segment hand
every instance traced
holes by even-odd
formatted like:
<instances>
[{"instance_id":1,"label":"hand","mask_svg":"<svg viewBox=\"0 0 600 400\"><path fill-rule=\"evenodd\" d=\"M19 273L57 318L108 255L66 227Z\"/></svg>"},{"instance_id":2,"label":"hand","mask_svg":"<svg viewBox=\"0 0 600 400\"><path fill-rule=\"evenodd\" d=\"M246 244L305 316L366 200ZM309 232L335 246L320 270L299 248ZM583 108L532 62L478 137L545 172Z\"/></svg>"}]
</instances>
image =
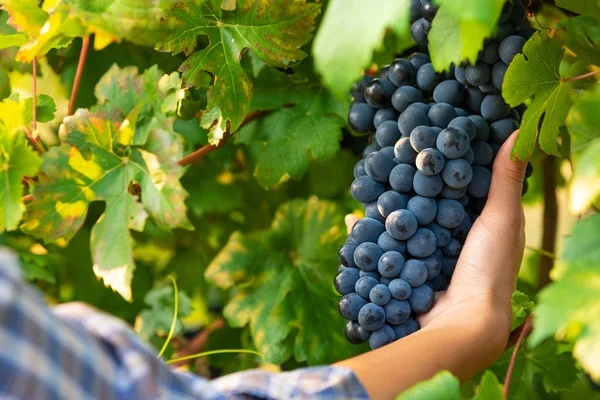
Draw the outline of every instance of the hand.
<instances>
[{"instance_id":1,"label":"hand","mask_svg":"<svg viewBox=\"0 0 600 400\"><path fill-rule=\"evenodd\" d=\"M447 369L463 379L467 379L492 363L504 351L509 337L512 317L511 299L523 255L525 239L523 210L520 202L526 163L510 161L510 155L517 133L514 133L500 149L494 165L491 187L486 205L481 215L475 222L464 245L448 290L440 293L433 309L419 318L422 329L414 334L375 351L341 363L355 370L360 379L374 398L392 396L421 380L427 379L440 370ZM369 364L371 354L380 364L384 356L392 369L393 358L397 357L407 362L414 357L418 365L399 366L397 371L401 376L394 374L392 386L387 388L380 386L387 371L381 371ZM349 226L356 221L354 217L347 217L346 221ZM371 378L377 383L370 387ZM410 351L416 354L406 354Z\"/></svg>"}]
</instances>

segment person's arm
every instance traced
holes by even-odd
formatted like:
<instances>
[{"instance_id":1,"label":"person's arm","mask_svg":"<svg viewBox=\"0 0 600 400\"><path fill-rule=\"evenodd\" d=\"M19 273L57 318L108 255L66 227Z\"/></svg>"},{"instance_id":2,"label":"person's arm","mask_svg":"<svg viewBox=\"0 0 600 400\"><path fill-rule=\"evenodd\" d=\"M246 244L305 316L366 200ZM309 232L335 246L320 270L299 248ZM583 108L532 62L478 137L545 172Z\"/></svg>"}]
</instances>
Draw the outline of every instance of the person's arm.
<instances>
[{"instance_id":1,"label":"person's arm","mask_svg":"<svg viewBox=\"0 0 600 400\"><path fill-rule=\"evenodd\" d=\"M419 319L422 329L407 337L376 350L336 364L351 368L373 399L388 399L419 382L430 378L441 370L448 370L464 381L492 364L502 353L508 341L512 317L511 300L524 250L524 224L523 211L520 203L526 163L512 162L509 155L516 138L515 132L497 154L488 201L481 215L474 223L460 257L448 289L439 299L433 309Z\"/></svg>"}]
</instances>

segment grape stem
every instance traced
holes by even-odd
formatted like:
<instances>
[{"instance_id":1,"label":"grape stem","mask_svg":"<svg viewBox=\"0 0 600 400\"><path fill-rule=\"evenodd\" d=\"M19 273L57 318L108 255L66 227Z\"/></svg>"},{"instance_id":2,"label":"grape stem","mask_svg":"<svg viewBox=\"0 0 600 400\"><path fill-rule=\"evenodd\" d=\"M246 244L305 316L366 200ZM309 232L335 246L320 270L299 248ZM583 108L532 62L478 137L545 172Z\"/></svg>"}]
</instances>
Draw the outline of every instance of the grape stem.
<instances>
[{"instance_id":1,"label":"grape stem","mask_svg":"<svg viewBox=\"0 0 600 400\"><path fill-rule=\"evenodd\" d=\"M600 69L596 70L577 76L566 78L561 79L562 84L563 83L570 82L574 81L581 80L588 78L597 74L600 73Z\"/></svg>"},{"instance_id":2,"label":"grape stem","mask_svg":"<svg viewBox=\"0 0 600 400\"><path fill-rule=\"evenodd\" d=\"M89 46L90 42L90 36L83 37L81 50L72 89L68 107L67 115L72 115L74 110L75 103L78 89L81 77L87 56Z\"/></svg>"},{"instance_id":3,"label":"grape stem","mask_svg":"<svg viewBox=\"0 0 600 400\"><path fill-rule=\"evenodd\" d=\"M193 152L178 161L179 166L185 166L193 163L210 153L224 146L227 142L229 138L247 124L261 117L270 114L276 110L260 110L258 111L254 111L249 113L241 124L239 129L233 133L226 132L222 140L216 145L208 144ZM291 107L292 105L285 104L284 107Z\"/></svg>"},{"instance_id":4,"label":"grape stem","mask_svg":"<svg viewBox=\"0 0 600 400\"><path fill-rule=\"evenodd\" d=\"M519 350L524 344L524 342L531 332L533 327L532 320L533 314L530 314L527 318L524 324L512 353L510 361L504 383L504 397L507 398L509 393L511 380L516 362Z\"/></svg>"}]
</instances>

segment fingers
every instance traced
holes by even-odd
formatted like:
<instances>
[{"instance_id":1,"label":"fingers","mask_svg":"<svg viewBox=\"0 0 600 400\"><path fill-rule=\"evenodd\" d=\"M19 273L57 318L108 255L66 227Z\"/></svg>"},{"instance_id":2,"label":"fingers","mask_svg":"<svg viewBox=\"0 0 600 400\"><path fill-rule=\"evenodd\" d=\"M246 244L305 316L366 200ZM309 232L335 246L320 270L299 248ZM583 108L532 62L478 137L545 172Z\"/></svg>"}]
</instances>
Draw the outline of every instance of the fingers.
<instances>
[{"instance_id":1,"label":"fingers","mask_svg":"<svg viewBox=\"0 0 600 400\"><path fill-rule=\"evenodd\" d=\"M499 151L493 169L491 185L486 205L481 215L475 222L470 232L458 262L449 290L467 297L479 293L489 293L502 296L505 301L507 296L509 301L515 286L519 267L522 259L524 247L524 220L521 202L522 187L525 174L526 163L511 161L510 155L517 133L516 131L506 142Z\"/></svg>"},{"instance_id":2,"label":"fingers","mask_svg":"<svg viewBox=\"0 0 600 400\"><path fill-rule=\"evenodd\" d=\"M345 217L345 222L347 229L347 233L350 234L354 225L360 218L357 216L353 214L347 214Z\"/></svg>"}]
</instances>

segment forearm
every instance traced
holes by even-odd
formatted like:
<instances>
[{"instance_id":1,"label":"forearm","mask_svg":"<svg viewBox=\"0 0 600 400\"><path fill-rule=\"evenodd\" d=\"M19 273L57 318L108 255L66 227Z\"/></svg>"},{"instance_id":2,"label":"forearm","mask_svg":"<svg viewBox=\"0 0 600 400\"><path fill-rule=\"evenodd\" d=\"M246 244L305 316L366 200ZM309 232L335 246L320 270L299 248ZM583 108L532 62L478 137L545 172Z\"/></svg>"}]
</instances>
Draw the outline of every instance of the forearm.
<instances>
[{"instance_id":1,"label":"forearm","mask_svg":"<svg viewBox=\"0 0 600 400\"><path fill-rule=\"evenodd\" d=\"M487 335L484 329L489 329L490 324L478 321L479 316L474 316L474 321L460 321L455 325L436 326L432 324L409 336L382 348L338 363L337 365L345 366L352 369L369 394L374 399L390 399L417 383L430 378L441 370L448 370L463 381L468 379L494 362L499 355L489 350L493 348L504 348L505 343L500 346L490 346L489 340L504 340L502 335ZM507 329L502 322L497 329Z\"/></svg>"}]
</instances>

